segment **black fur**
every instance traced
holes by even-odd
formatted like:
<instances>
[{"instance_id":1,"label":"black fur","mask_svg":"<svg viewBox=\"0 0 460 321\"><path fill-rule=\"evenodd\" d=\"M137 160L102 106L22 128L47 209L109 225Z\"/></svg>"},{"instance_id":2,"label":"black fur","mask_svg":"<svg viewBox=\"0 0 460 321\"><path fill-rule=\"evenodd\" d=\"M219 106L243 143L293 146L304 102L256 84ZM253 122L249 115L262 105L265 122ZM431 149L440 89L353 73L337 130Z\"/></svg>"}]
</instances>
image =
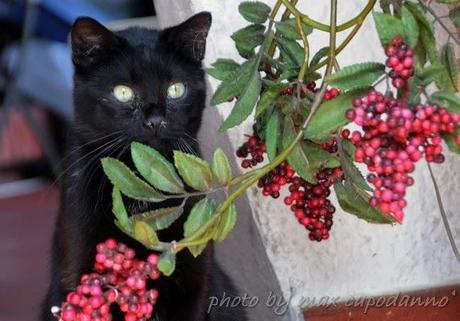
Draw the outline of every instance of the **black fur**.
<instances>
[{"instance_id":1,"label":"black fur","mask_svg":"<svg viewBox=\"0 0 460 321\"><path fill-rule=\"evenodd\" d=\"M198 154L199 147L196 138L205 105L206 87L201 62L204 55L206 38L211 22L210 13L200 13L178 26L161 31L133 28L113 33L91 18L79 18L74 24L71 35L73 59L75 68L74 81L75 119L68 142L68 151L63 165L61 205L53 239L51 280L48 293L43 306L42 321L54 320L49 308L64 301L66 293L74 289L79 282L80 275L91 271L96 244L110 237L127 244L136 250L138 257L145 258L148 254L145 248L119 231L114 225L111 210L111 185L104 175L99 161L101 157L112 156L129 163L129 146L132 141L142 142L155 148L171 159L173 149L180 149ZM230 281L214 264L212 245L195 260L187 250L178 254L176 271L171 278L162 278L157 285L160 295L156 308L158 320L166 321L245 320L243 311L234 310L230 313L206 315L210 295L220 296L216 289L224 289L229 293L236 293ZM116 100L112 92L114 87L120 84L131 87L135 93L135 99L127 104ZM187 88L184 98L174 100L167 98L166 91L171 82L182 81ZM159 236L166 240L181 239L183 219ZM155 205L126 200L131 213L153 209ZM114 321L122 321L121 315L115 315Z\"/></svg>"}]
</instances>

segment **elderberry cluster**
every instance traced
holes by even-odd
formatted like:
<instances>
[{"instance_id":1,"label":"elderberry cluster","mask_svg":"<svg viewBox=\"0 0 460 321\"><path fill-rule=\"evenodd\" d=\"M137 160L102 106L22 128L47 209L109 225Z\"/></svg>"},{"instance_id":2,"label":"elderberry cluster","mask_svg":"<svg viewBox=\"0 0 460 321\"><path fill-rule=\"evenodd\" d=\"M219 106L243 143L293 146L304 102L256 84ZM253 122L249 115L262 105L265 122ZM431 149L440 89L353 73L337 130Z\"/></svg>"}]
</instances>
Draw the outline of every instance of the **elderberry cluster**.
<instances>
[{"instance_id":1,"label":"elderberry cluster","mask_svg":"<svg viewBox=\"0 0 460 321\"><path fill-rule=\"evenodd\" d=\"M266 151L266 146L262 140L258 135L254 127L253 135L246 135L248 139L241 147L239 147L236 153L237 157L241 158L245 158L240 165L244 168L250 168L264 161L264 154ZM250 158L246 157L250 156Z\"/></svg>"},{"instance_id":2,"label":"elderberry cluster","mask_svg":"<svg viewBox=\"0 0 460 321\"><path fill-rule=\"evenodd\" d=\"M336 209L328 198L331 192L330 188L335 182L343 177L343 172L340 167L332 169L324 169L316 174L317 184L312 184L299 177L294 177L291 181L289 188L290 195L284 199L284 203L289 206L294 213L300 224L304 226L309 232L309 240L316 241L327 240L329 237L329 232L333 224L333 215Z\"/></svg>"},{"instance_id":3,"label":"elderberry cluster","mask_svg":"<svg viewBox=\"0 0 460 321\"><path fill-rule=\"evenodd\" d=\"M149 255L146 261L136 260L134 250L129 248L125 244L117 243L114 239L109 239L97 245L96 262L94 266L94 273L86 274L81 277L81 282L74 291L68 293L66 300L61 307L53 307L51 312L61 321L109 321L113 319L110 309L111 304L118 304L121 312L125 314L125 321L147 321L152 315L159 292L155 289L147 289L147 281L159 279L160 274L157 268L158 258L156 254Z\"/></svg>"},{"instance_id":4,"label":"elderberry cluster","mask_svg":"<svg viewBox=\"0 0 460 321\"><path fill-rule=\"evenodd\" d=\"M295 175L294 169L288 163L284 161L272 171L258 181L258 187L263 189L262 194L265 196L270 196L275 199L279 197L281 188L285 185L291 182L291 178Z\"/></svg>"},{"instance_id":5,"label":"elderberry cluster","mask_svg":"<svg viewBox=\"0 0 460 321\"><path fill-rule=\"evenodd\" d=\"M387 57L386 64L391 70L389 73L390 78L392 78L392 85L396 88L401 88L407 86L407 81L414 73L413 61L414 54L413 50L407 46L407 45L404 41L400 36L395 36L392 41L385 49L385 53Z\"/></svg>"},{"instance_id":6,"label":"elderberry cluster","mask_svg":"<svg viewBox=\"0 0 460 321\"><path fill-rule=\"evenodd\" d=\"M460 114L451 113L445 108L434 105L420 105L411 108L402 100L395 99L391 93L385 95L372 89L366 96L354 100L353 107L346 112L346 117L362 127L363 133L355 130L351 135L351 141L356 147L354 158L359 163L365 163L370 173L366 178L375 188L373 196L370 201L371 206L378 207L381 211L394 217L397 221L402 222L404 214L403 210L407 203L405 199L406 188L414 184L414 179L409 175L415 170L415 163L424 157L428 162L442 163L444 159L441 134L446 133L455 133L460 120Z\"/></svg>"}]
</instances>

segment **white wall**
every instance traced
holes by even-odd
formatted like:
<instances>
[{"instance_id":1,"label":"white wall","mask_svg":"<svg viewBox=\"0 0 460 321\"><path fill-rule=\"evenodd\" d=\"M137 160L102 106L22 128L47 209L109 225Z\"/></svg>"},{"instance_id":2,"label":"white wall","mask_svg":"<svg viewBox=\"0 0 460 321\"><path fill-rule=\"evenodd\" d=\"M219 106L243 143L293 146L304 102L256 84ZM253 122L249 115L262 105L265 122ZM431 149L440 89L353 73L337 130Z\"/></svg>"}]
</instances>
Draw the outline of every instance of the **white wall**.
<instances>
[{"instance_id":1,"label":"white wall","mask_svg":"<svg viewBox=\"0 0 460 321\"><path fill-rule=\"evenodd\" d=\"M289 209L284 206L280 200L272 200L264 197L254 187L248 193L254 216L265 242L267 251L286 298L291 297L291 288L295 289L296 294L304 297L339 296L344 300L350 296L374 295L460 282L460 266L452 252L441 221L426 165L421 161L415 174L416 186L411 188L408 193L409 206L406 211L406 218L403 225L393 226L379 226L369 224L339 210L335 216L335 223L329 240L319 243L308 242L306 230L299 225ZM246 24L236 11L240 1L195 0L179 1L155 0L159 14L160 25L169 25L199 11L206 10L213 13L213 25L209 37L205 64L209 65L219 57L228 57L239 59L229 35ZM434 168L439 180L452 225L457 227L455 235L460 235L460 214L457 203L460 192L460 158L449 154L445 163ZM342 66L353 63L371 60L383 61L384 55L378 41L372 19L368 19L349 47L337 58ZM324 22L328 21L328 1L307 1L303 9L311 17ZM353 17L366 4L365 0L340 1L339 22ZM251 121L227 133L235 149L244 141L243 134L251 132ZM327 43L327 33L316 32L314 37L310 38L312 50L319 49ZM227 116L233 104L224 104L217 107L221 115ZM211 78L211 88L215 89L219 83ZM271 5L276 1L263 1ZM460 236L456 238L460 247Z\"/></svg>"}]
</instances>

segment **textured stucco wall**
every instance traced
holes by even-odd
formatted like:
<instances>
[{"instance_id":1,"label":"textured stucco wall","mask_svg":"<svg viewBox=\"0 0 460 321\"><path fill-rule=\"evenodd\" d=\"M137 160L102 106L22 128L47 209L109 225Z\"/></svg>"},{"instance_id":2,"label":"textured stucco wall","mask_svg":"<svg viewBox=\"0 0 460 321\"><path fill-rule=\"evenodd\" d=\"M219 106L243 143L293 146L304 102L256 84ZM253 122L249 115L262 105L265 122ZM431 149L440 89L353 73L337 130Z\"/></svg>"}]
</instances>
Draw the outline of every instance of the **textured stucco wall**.
<instances>
[{"instance_id":1,"label":"textured stucco wall","mask_svg":"<svg viewBox=\"0 0 460 321\"><path fill-rule=\"evenodd\" d=\"M294 295L306 297L339 296L344 300L351 296L374 295L460 282L460 264L454 259L440 216L426 165L421 161L415 174L416 186L408 191L409 206L406 211L406 219L402 226L381 226L371 225L339 210L336 214L335 221L330 240L320 243L307 242L307 234L287 208L281 202L264 198L254 187L248 193L254 216L262 235L268 254L286 298L290 298ZM204 10L212 12L214 21L209 37L205 64L209 65L219 57L231 57L238 60L238 55L229 36L235 30L246 24L237 13L238 1L195 0L179 1L155 0L159 15L160 25L170 25L194 13ZM439 180L445 203L456 235L457 243L460 244L460 218L458 206L458 196L460 192L460 158L448 153L446 162L441 166L435 166L435 173ZM342 66L360 61L375 60L383 61L384 55L379 43L372 20L368 19L349 47L338 58ZM308 1L303 9L313 18L322 21L328 21L328 1ZM365 0L340 1L339 21L344 21L354 16L366 4ZM228 132L232 144L235 148L243 142L243 133L251 133L250 122ZM327 44L327 33L316 32L311 44L313 52ZM224 104L216 107L222 116L228 115L232 105ZM211 88L215 89L219 83L210 79ZM264 1L271 5L275 1Z\"/></svg>"}]
</instances>

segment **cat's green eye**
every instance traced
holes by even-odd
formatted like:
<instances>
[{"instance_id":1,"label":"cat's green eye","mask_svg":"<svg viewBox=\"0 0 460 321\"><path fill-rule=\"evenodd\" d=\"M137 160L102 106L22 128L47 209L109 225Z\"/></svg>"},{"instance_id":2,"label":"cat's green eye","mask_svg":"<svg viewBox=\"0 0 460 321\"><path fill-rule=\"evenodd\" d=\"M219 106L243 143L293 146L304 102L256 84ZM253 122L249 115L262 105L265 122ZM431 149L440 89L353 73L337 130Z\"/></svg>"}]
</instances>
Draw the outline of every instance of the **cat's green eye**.
<instances>
[{"instance_id":1,"label":"cat's green eye","mask_svg":"<svg viewBox=\"0 0 460 321\"><path fill-rule=\"evenodd\" d=\"M117 100L124 103L128 102L134 99L134 92L130 87L123 85L118 85L114 87L113 92L114 95Z\"/></svg>"},{"instance_id":2,"label":"cat's green eye","mask_svg":"<svg viewBox=\"0 0 460 321\"><path fill-rule=\"evenodd\" d=\"M172 84L168 87L167 92L168 97L174 99L178 99L184 96L185 92L185 86L184 84L180 82L177 82Z\"/></svg>"}]
</instances>

